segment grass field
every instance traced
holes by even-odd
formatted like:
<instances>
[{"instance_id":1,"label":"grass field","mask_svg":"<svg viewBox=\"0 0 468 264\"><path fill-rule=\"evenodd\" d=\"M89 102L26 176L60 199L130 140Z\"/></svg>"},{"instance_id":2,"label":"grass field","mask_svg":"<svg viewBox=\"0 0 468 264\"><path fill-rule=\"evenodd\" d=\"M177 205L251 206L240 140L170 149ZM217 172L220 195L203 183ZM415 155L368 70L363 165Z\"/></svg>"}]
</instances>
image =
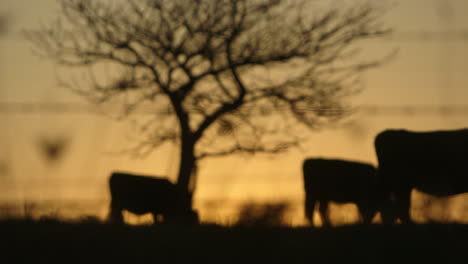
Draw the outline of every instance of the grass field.
<instances>
[{"instance_id":1,"label":"grass field","mask_svg":"<svg viewBox=\"0 0 468 264\"><path fill-rule=\"evenodd\" d=\"M193 227L113 225L95 222L63 222L51 220L5 220L0 222L1 247L3 263L99 263L108 263L118 261L118 263L468 263L468 225L449 224L409 225L383 226L379 225L365 226L360 225L313 229L306 227L228 227L213 225L204 225Z\"/></svg>"}]
</instances>

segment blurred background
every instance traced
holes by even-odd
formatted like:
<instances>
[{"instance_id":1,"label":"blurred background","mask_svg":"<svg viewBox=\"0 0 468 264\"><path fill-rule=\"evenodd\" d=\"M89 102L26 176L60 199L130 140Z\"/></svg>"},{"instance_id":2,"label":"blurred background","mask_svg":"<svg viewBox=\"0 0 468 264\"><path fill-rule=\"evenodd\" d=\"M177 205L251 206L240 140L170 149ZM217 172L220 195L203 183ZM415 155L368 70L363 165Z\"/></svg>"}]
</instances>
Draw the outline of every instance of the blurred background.
<instances>
[{"instance_id":1,"label":"blurred background","mask_svg":"<svg viewBox=\"0 0 468 264\"><path fill-rule=\"evenodd\" d=\"M371 70L365 74L365 89L351 100L357 112L340 125L311 132L309 139L302 147L279 155L237 156L204 160L199 165L198 189L195 195L195 207L199 210L202 221L228 224L236 220L239 205L247 203L287 203L287 223L294 225L304 225L303 204L302 161L308 157L343 158L377 164L373 146L375 134L386 128L403 128L417 130L451 129L466 127L468 122L468 2L464 0L396 0L384 18L388 26L393 27L393 34L385 38L364 43L362 52L370 57L397 50L395 57L383 66ZM169 145L156 150L143 159L125 154L125 150L138 136L131 123L112 119L111 112L97 108L58 84L58 74L52 62L36 56L31 52L31 45L21 34L21 30L35 27L54 18L58 10L53 0L2 0L0 11L0 216L21 215L35 217L49 215L70 218L93 216L104 218L108 211L109 196L107 182L110 172L117 170L168 177L175 182L178 166L178 149ZM413 198L416 204L411 214L418 221L447 221L468 222L468 195L439 199L415 192ZM332 216L336 224L356 221L355 207L333 205ZM126 215L131 223L141 223L151 220L149 216L138 217Z\"/></svg>"}]
</instances>

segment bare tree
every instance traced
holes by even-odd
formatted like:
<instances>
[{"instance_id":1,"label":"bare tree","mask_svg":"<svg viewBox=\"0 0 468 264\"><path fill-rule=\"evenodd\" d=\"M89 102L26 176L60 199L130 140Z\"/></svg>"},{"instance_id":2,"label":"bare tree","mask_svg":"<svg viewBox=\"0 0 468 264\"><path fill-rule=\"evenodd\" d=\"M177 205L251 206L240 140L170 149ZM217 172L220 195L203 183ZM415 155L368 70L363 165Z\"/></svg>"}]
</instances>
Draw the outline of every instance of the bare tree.
<instances>
[{"instance_id":1,"label":"bare tree","mask_svg":"<svg viewBox=\"0 0 468 264\"><path fill-rule=\"evenodd\" d=\"M316 128L338 119L347 113L346 97L360 89L359 76L362 71L378 65L379 60L367 61L357 60L357 42L363 39L381 36L389 31L380 22L381 9L371 4L353 1L353 6L323 6L320 1L240 0L146 0L108 1L86 0L59 0L61 15L55 23L25 32L39 54L47 57L68 68L88 68L88 82L67 80L68 86L96 103L118 102L126 117L144 106L154 117L142 126L142 139L137 146L138 151L152 150L167 142L180 146L180 160L178 184L190 190L192 170L200 159L239 153L277 153L299 144L301 139L295 128Z\"/></svg>"}]
</instances>

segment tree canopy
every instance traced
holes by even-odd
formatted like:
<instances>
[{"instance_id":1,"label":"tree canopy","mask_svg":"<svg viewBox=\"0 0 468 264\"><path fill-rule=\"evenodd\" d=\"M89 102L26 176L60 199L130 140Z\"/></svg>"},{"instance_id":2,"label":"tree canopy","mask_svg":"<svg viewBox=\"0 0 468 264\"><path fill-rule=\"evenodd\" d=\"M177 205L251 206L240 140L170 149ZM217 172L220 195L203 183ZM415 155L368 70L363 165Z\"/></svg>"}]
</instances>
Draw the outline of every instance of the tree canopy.
<instances>
[{"instance_id":1,"label":"tree canopy","mask_svg":"<svg viewBox=\"0 0 468 264\"><path fill-rule=\"evenodd\" d=\"M381 36L389 32L381 23L382 10L370 2L353 1L353 5L325 5L327 1L233 0L137 0L115 1L81 0L58 0L61 12L57 21L26 33L38 53L69 69L87 69L87 79L64 79L67 86L95 103L119 103L127 116L144 107L152 115L142 125L138 151L152 150L167 142L178 144L181 149L179 184L189 186L190 172L198 160L208 157L229 155L235 153L280 152L298 144L303 140L293 129L300 127L316 128L338 119L347 113L346 98L361 88L359 78L362 71L378 65L379 60L359 61L357 49L360 40Z\"/></svg>"}]
</instances>

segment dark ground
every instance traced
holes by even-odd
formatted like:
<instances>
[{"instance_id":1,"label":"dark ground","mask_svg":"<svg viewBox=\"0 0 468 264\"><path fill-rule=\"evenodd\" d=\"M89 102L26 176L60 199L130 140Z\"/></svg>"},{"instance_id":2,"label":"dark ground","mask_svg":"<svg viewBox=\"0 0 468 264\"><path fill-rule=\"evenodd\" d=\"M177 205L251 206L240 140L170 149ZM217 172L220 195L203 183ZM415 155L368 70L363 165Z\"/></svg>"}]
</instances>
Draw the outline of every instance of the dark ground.
<instances>
[{"instance_id":1,"label":"dark ground","mask_svg":"<svg viewBox=\"0 0 468 264\"><path fill-rule=\"evenodd\" d=\"M141 226L113 225L98 223L69 223L54 221L0 220L1 254L0 262L5 263L106 263L185 263L419 263L468 263L468 225L447 224L381 226L348 226L329 228L255 227L227 227L208 225L180 228L172 226Z\"/></svg>"}]
</instances>

